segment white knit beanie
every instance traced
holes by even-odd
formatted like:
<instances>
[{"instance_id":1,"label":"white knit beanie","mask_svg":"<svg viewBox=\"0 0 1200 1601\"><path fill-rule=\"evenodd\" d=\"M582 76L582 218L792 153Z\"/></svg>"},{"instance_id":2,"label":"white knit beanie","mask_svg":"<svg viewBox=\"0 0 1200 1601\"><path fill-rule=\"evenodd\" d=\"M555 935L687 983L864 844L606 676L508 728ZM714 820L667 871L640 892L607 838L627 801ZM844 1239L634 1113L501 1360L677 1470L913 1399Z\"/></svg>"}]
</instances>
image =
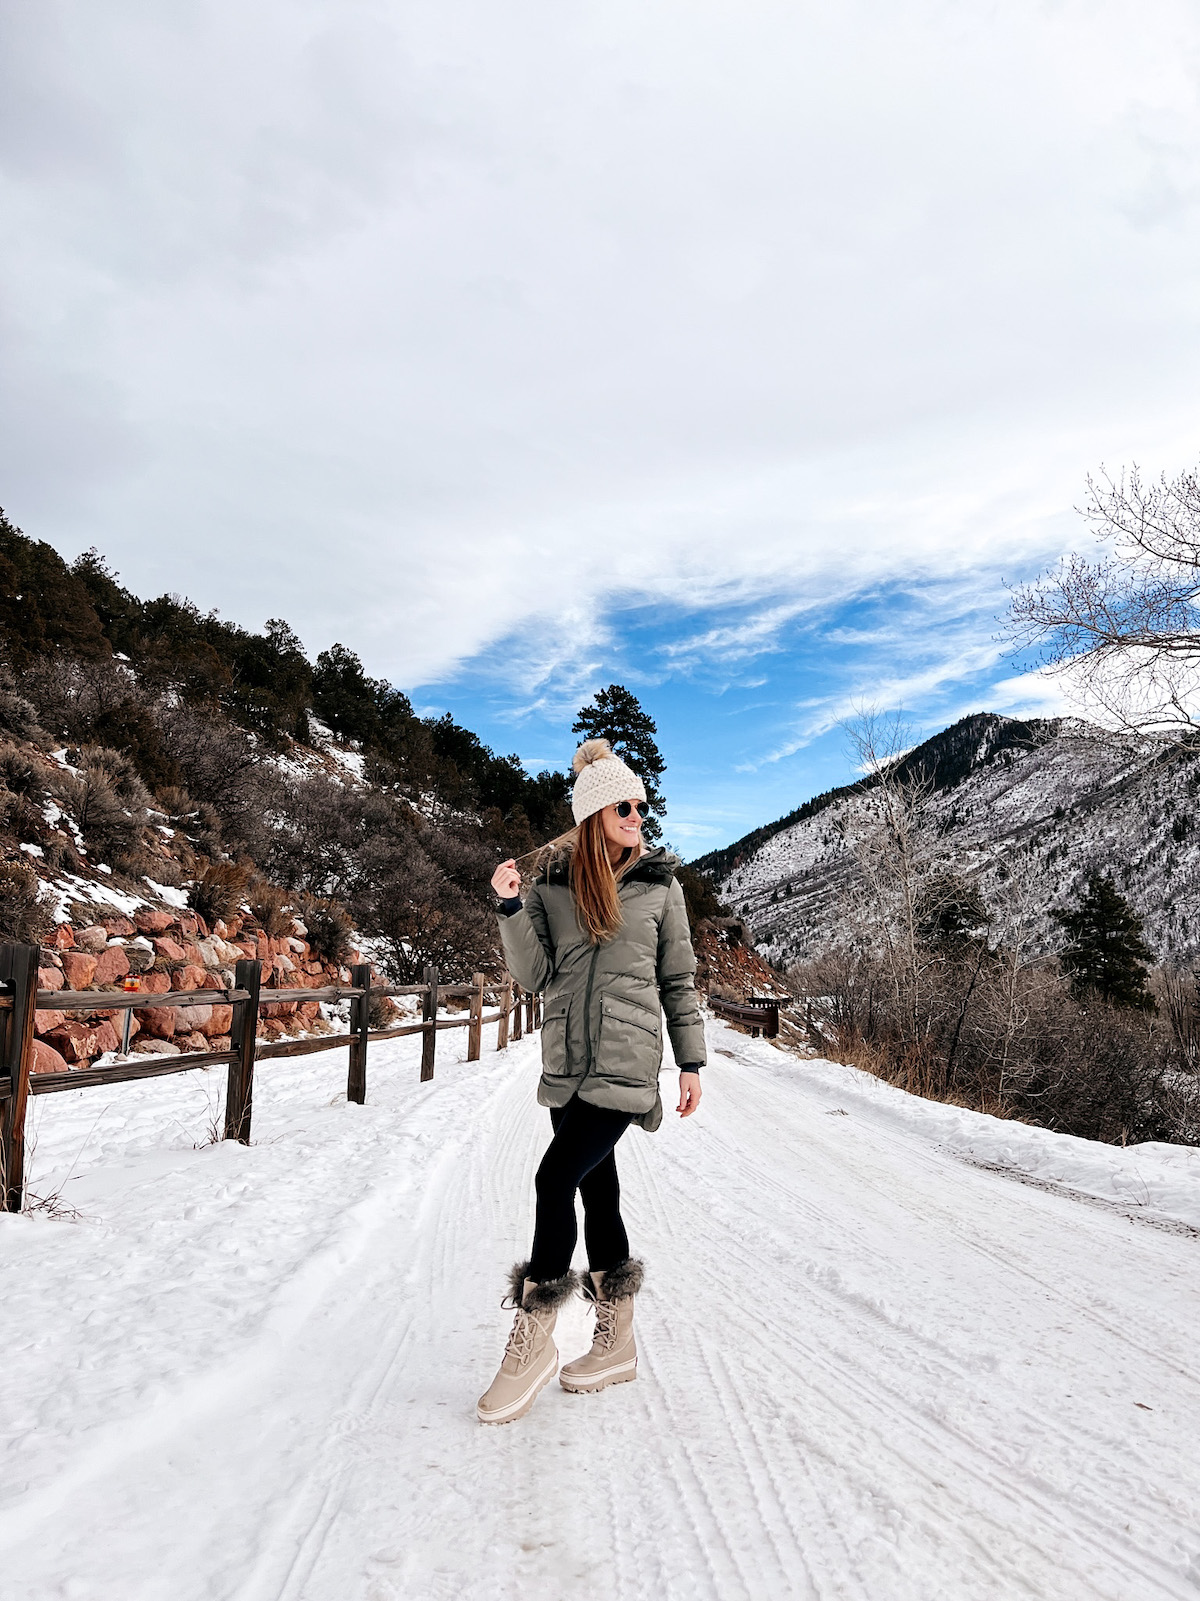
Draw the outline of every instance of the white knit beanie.
<instances>
[{"instance_id":1,"label":"white knit beanie","mask_svg":"<svg viewBox=\"0 0 1200 1601\"><path fill-rule=\"evenodd\" d=\"M572 795L572 809L576 825L611 804L625 800L646 800L645 786L639 776L614 754L608 739L594 738L586 741L578 748L573 759L573 769L577 776Z\"/></svg>"}]
</instances>

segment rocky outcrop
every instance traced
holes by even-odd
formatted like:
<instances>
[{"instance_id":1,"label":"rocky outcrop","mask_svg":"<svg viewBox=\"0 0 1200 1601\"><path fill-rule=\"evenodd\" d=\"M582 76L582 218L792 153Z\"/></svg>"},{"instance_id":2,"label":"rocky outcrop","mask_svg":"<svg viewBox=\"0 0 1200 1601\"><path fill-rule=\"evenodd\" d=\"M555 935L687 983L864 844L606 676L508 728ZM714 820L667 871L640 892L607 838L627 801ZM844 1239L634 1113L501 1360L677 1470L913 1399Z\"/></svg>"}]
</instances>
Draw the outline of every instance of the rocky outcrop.
<instances>
[{"instance_id":1,"label":"rocky outcrop","mask_svg":"<svg viewBox=\"0 0 1200 1601\"><path fill-rule=\"evenodd\" d=\"M134 978L141 993L215 991L213 1003L184 1007L151 1006L134 1009L130 1017L130 1049L141 1054L229 1050L234 1007L216 996L235 985L235 964L244 957L262 961L262 999L257 1032L262 1040L331 1030L318 1001L271 1001L270 991L316 989L350 982L349 969L323 960L311 949L303 923L293 922L287 935L270 935L248 918L208 925L193 912L142 908L130 918L114 912L82 926L60 923L42 946L38 984L42 992L95 991L96 1010L83 1014L46 1008L35 1013L35 1072L59 1072L86 1065L119 1049L125 1009L104 1005L105 991L122 990L127 978ZM384 1001L385 1017L396 1014L392 1003Z\"/></svg>"},{"instance_id":2,"label":"rocky outcrop","mask_svg":"<svg viewBox=\"0 0 1200 1601\"><path fill-rule=\"evenodd\" d=\"M746 925L736 918L703 920L698 926L694 942L697 954L697 987L707 994L716 994L731 999L749 1000L753 996L771 995L781 991L780 978L753 946Z\"/></svg>"}]
</instances>

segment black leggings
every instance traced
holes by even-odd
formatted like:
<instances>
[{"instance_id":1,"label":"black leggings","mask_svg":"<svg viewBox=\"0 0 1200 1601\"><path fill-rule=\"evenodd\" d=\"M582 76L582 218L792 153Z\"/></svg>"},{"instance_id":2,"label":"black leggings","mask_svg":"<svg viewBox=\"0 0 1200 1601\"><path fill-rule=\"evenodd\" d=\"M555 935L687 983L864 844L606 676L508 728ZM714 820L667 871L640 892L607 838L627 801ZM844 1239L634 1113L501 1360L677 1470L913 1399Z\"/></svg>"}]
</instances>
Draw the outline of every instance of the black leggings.
<instances>
[{"instance_id":1,"label":"black leggings","mask_svg":"<svg viewBox=\"0 0 1200 1601\"><path fill-rule=\"evenodd\" d=\"M578 1189L584 1204L584 1230L590 1270L607 1271L629 1258L629 1242L619 1209L620 1189L613 1149L631 1122L633 1114L595 1106L574 1097L565 1107L550 1109L554 1136L539 1167L535 1180L537 1196L534 1239L528 1276L537 1283L561 1278L568 1272L577 1239L575 1195Z\"/></svg>"}]
</instances>

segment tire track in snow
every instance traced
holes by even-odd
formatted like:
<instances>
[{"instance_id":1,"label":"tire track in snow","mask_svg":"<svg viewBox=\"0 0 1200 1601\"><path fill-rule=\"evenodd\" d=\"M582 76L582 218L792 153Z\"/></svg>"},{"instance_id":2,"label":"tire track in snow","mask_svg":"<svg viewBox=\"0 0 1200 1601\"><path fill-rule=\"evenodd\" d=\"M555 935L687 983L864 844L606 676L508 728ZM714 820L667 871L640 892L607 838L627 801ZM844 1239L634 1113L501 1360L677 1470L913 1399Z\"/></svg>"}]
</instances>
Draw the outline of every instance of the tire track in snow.
<instances>
[{"instance_id":1,"label":"tire track in snow","mask_svg":"<svg viewBox=\"0 0 1200 1601\"><path fill-rule=\"evenodd\" d=\"M457 1227L467 1207L467 1192L455 1177L470 1133L443 1143L423 1179L416 1219L406 1219L406 1234L414 1261L404 1278L412 1294L391 1310L346 1399L328 1423L312 1467L287 1510L267 1531L259 1570L239 1592L239 1601L291 1601L306 1594L325 1556L333 1528L344 1507L348 1484L355 1471L363 1434L369 1429L371 1417L402 1363L412 1356L419 1332L417 1325L422 1298L441 1293L451 1276L451 1243L463 1232ZM384 1292L381 1305L391 1305L393 1244L371 1286ZM485 1108L503 1092L503 1084L495 1085L483 1102ZM282 1575L279 1571L280 1553L296 1548ZM419 1124L422 1107L417 1107L411 1117ZM359 1302L368 1299L359 1285ZM447 1196L453 1199L447 1217Z\"/></svg>"},{"instance_id":2,"label":"tire track in snow","mask_svg":"<svg viewBox=\"0 0 1200 1601\"><path fill-rule=\"evenodd\" d=\"M1037 1485L1016 1483L974 1438L947 1441L945 1426L921 1415L903 1384L881 1379L877 1368L910 1378L916 1362L935 1383L963 1386L962 1354L865 1304L848 1289L802 1274L805 1295L838 1329L842 1361L798 1337L793 1318L711 1316L711 1309L752 1304L753 1278L763 1271L744 1233L706 1214L705 1231L721 1234L721 1245L705 1242L703 1304L710 1346L737 1350L757 1386L731 1403L729 1364L707 1360L703 1344L683 1337L689 1297L668 1292L679 1252L688 1248L675 1219L694 1213L704 1174L701 1150L677 1139L669 1146L643 1147L635 1134L632 1163L621 1153L623 1177L651 1259L652 1284L640 1311L647 1388L606 1451L578 1417L594 1469L607 1479L607 1515L636 1550L645 1548L644 1528L622 1485L630 1428L646 1426L675 1448L665 1466L674 1519L686 1507L688 1532L677 1560L686 1566L686 1547L705 1552L705 1572L656 1592L671 1595L871 1594L837 1525L854 1521L843 1490L832 1517L827 1502L810 1495L816 1479L807 1453L802 1477L784 1472L738 1419L761 1413L783 1370L797 1389L817 1390L827 1419L840 1409L844 1425L824 1453L830 1466L852 1462L869 1439L873 1458L896 1462L892 1472L920 1484L928 1458L942 1459L958 1484L894 1504L898 1516L920 1519L916 1537L937 1548L948 1571L973 1572L976 1594L1006 1596L1035 1582L1030 1568L1060 1569L1049 1594L1127 1597L1127 1582L1158 1594L1183 1594L1160 1567L1150 1572L1120 1549L1106 1553L1118 1573L1117 1588L1071 1561L1062 1573L1064 1526L1052 1502L1036 1510L1060 1538L1023 1537L1025 1562L1005 1557L1010 1527L1034 1511ZM494 1195L490 1217L511 1237L514 1209L527 1213L533 1171L549 1132L523 1106L530 1084L489 1099L480 1138L459 1151L458 1191L443 1185L417 1233L428 1241L431 1228L438 1248L413 1269L427 1296L444 1294L460 1269L454 1237L473 1225L463 1194ZM838 1201L814 1203L731 1126L724 1129L716 1168L744 1210L749 1196L766 1197L793 1225L830 1233L836 1226ZM546 1480L530 1467L535 1444L515 1438L502 1450L510 1480L508 1502L538 1501ZM698 1389L708 1429L700 1448L687 1436L695 1415L676 1404L682 1383ZM885 1163L860 1152L854 1178L870 1192L887 1194ZM618 1594L650 1595L636 1565L617 1564ZM483 1596L516 1593L495 1569L460 1593ZM604 1397L571 1399L575 1408L626 1402L632 1386ZM966 1248L977 1248L958 1215L942 1220ZM809 1520L808 1555L795 1542L799 1515ZM549 1394L522 1427L532 1431L544 1423ZM909 1589L893 1568L894 1594L931 1595L930 1588ZM435 1581L437 1587L396 1594L455 1594L454 1582ZM526 1577L537 1587L538 1549L525 1554ZM868 1499L878 1506L880 1485L859 1477ZM912 1166L937 1174L938 1160L927 1158ZM982 1504L990 1494L1002 1503L989 1514ZM775 1265L796 1269L795 1254ZM865 1317L873 1335L862 1348ZM921 1203L910 1182L908 1205ZM553 1538L532 1545L553 1551ZM826 1578L813 1577L823 1558Z\"/></svg>"},{"instance_id":3,"label":"tire track in snow","mask_svg":"<svg viewBox=\"0 0 1200 1601\"><path fill-rule=\"evenodd\" d=\"M930 1420L908 1394L878 1376L878 1368L829 1362L820 1346L807 1345L804 1364L791 1364L779 1355L779 1345L769 1337L772 1332L768 1323L767 1338L759 1339L757 1329L746 1323L739 1332L747 1347L758 1346L759 1372L765 1385L778 1384L780 1366L788 1368L797 1384L806 1383L811 1392L816 1374L828 1381L820 1387L823 1398L832 1406L836 1395L852 1393L861 1404L858 1411L841 1404L846 1423L840 1454L844 1460L852 1459L858 1441L875 1436L878 1456L896 1455L906 1478L915 1483L922 1478L921 1458L910 1451L899 1450L879 1425L890 1420L895 1441L923 1442L926 1459L953 1456L955 1471L981 1488L995 1490L1012 1503L1022 1494L1040 1505L1037 1509L1062 1529L1063 1525L1054 1501L1046 1501L1040 1491L1051 1489L1031 1482L1013 1486L987 1444L957 1432L956 1443L967 1450L969 1458L954 1448L956 1442L931 1431ZM952 1522L966 1531L987 1515L957 1487L952 1496L959 1501L959 1516ZM1110 1508L1093 1514L1080 1510L1093 1539L1108 1545ZM1122 1550L1111 1553L1116 1566L1128 1568L1129 1552ZM1047 1562L1061 1563L1062 1554L1043 1550ZM1150 1579L1150 1573L1139 1564L1134 1570L1139 1579ZM1005 1526L991 1519L1000 1535ZM1123 1597L1126 1592L1120 1588L1113 1594ZM731 1282L727 1293L736 1292Z\"/></svg>"},{"instance_id":4,"label":"tire track in snow","mask_svg":"<svg viewBox=\"0 0 1200 1601\"><path fill-rule=\"evenodd\" d=\"M722 1334L706 1341L696 1337L697 1299L694 1288L689 1298L672 1292L674 1280L663 1258L652 1270L653 1277L639 1312L639 1321L653 1326L664 1337L666 1348L676 1354L686 1350L687 1360L678 1364L675 1374L663 1374L667 1409L675 1411L675 1431L685 1438L688 1422L672 1408L672 1390L678 1388L681 1368L689 1391L694 1394L697 1384L704 1383L704 1412L723 1421L726 1439L719 1454L724 1464L732 1452L742 1464L744 1481L753 1496L757 1527L752 1534L740 1519L737 1543L752 1551L759 1562L765 1546L774 1558L774 1573L758 1572L751 1578L738 1566L745 1595L774 1594L819 1595L782 1483L753 1431L729 1404L726 1391L728 1365L710 1354L710 1346L721 1348ZM668 1199L662 1166L638 1144L633 1146L640 1200L651 1199L654 1217L674 1219L688 1214L679 1197ZM726 1525L725 1501L689 1451L689 1459L709 1509L720 1528ZM687 1231L673 1225L671 1233L687 1260ZM723 1297L705 1294L699 1320L714 1306L721 1307ZM696 1130L685 1127L677 1132L680 1148ZM799 1589L790 1569L794 1564L805 1576ZM777 1531L781 1523L787 1532L786 1546L781 1542ZM825 1508L818 1497L815 1508L820 1514L825 1519ZM736 1545L728 1536L724 1542L731 1555Z\"/></svg>"},{"instance_id":5,"label":"tire track in snow","mask_svg":"<svg viewBox=\"0 0 1200 1601\"><path fill-rule=\"evenodd\" d=\"M364 1196L320 1230L292 1228L307 1250L270 1291L283 1319L250 1388L203 1394L197 1415L167 1412L101 1493L82 1480L63 1545L46 1542L43 1594L56 1594L85 1551L95 1601L515 1601L707 1601L793 1597L848 1601L1183 1601L1200 1575L1192 1510L1200 1496L1200 1401L1191 1360L1194 1244L1153 1231L1125 1240L1117 1220L969 1169L921 1134L871 1117L826 1119L831 1091L779 1066L769 1048L714 1029L737 1053L710 1064L701 1116L647 1139L634 1130L617 1154L635 1248L650 1272L638 1315L643 1370L637 1383L578 1398L551 1386L521 1423L490 1431L473 1422L474 1399L493 1370L510 1320L497 1306L507 1265L527 1247L534 1171L550 1133L546 1112L535 1105L537 1037L476 1065L445 1064L433 1085L387 1084L366 1111L283 1124L272 1148L313 1164L313 1195L344 1175ZM283 1169L252 1152L229 1157L261 1225L270 1227ZM586 1347L588 1329L579 1308L559 1320L564 1360ZM1126 1415L1134 1378L1142 1400L1169 1399L1171 1413ZM198 1160L180 1182L180 1202L213 1179ZM179 1282L187 1257L168 1257Z\"/></svg>"},{"instance_id":6,"label":"tire track in snow","mask_svg":"<svg viewBox=\"0 0 1200 1601\"><path fill-rule=\"evenodd\" d=\"M934 1217L957 1238L964 1250L979 1255L1004 1272L1020 1273L1032 1281L1043 1293L1065 1301L1076 1315L1091 1319L1114 1340L1128 1345L1140 1359L1159 1365L1172 1365L1176 1376L1200 1386L1200 1373L1164 1352L1164 1347L1173 1344L1176 1350L1191 1350L1192 1342L1185 1326L1160 1319L1160 1336L1151 1342L1135 1339L1126 1325L1112 1319L1121 1314L1113 1307L1104 1315L1098 1310L1094 1299L1069 1298L1062 1277L1049 1278L1020 1256L1014 1256L1012 1248L1000 1253L986 1238L987 1229L979 1226L987 1221L993 1202L989 1195L960 1186L958 1205L954 1210L941 1205L936 1197L925 1197L921 1208L927 1218ZM963 1198L979 1199L982 1216L968 1229L963 1216ZM897 1157L907 1162L908 1146L889 1134L888 1145L894 1144ZM883 1174L875 1173L873 1186L881 1195L890 1193ZM1130 1245L1123 1234L1112 1235L1114 1244ZM769 1182L769 1174L757 1170L758 1182ZM1143 1315L1154 1315L1154 1308L1143 1309ZM1049 1220L1070 1213L1063 1214L1047 1213ZM940 1341L930 1342L937 1348L946 1349ZM934 1158L944 1168L945 1157ZM922 1331L911 1331L924 1339ZM1019 1236L1013 1243L1019 1249ZM1018 1217L1027 1209L1019 1208Z\"/></svg>"},{"instance_id":7,"label":"tire track in snow","mask_svg":"<svg viewBox=\"0 0 1200 1601\"><path fill-rule=\"evenodd\" d=\"M493 1071L494 1084L487 1097L473 1104L461 1141L439 1163L437 1184L428 1184L414 1235L413 1260L409 1274L416 1313L405 1343L397 1352L375 1394L380 1407L396 1406L393 1380L414 1355L419 1365L422 1351L446 1349L438 1331L456 1308L480 1295L479 1305L494 1308L506 1280L507 1262L501 1267L487 1250L488 1231L479 1229L480 1214L497 1217L510 1238L515 1228L524 1233L522 1218L531 1209L513 1198L531 1190L532 1173L549 1132L548 1118L541 1138L530 1139L529 1081ZM481 1373L467 1373L455 1399L457 1425L470 1415L472 1456L484 1449L473 1417L474 1397L487 1381ZM318 1590L336 1594L336 1582L320 1570L341 1567L331 1546L309 1583ZM492 1337L470 1344L471 1358L482 1366L495 1364L501 1342ZM411 1532L426 1544L445 1521L440 1511L431 1509ZM433 1580L429 1594L459 1594L456 1584ZM469 1479L473 1464L464 1461L464 1479ZM508 1261L523 1253L509 1247ZM509 1499L520 1498L509 1486Z\"/></svg>"},{"instance_id":8,"label":"tire track in snow","mask_svg":"<svg viewBox=\"0 0 1200 1601\"><path fill-rule=\"evenodd\" d=\"M737 1297L740 1287L735 1279L719 1285L720 1293L715 1298L718 1305ZM707 1253L713 1260L737 1260L742 1253L735 1251L735 1241L729 1237L726 1249ZM775 1338L763 1340L763 1345L771 1350L773 1363L777 1365L780 1336L784 1331L777 1327L768 1331ZM1161 1583L1166 1576L1160 1568L1152 1574L1139 1563L1134 1570L1140 1580L1149 1580L1152 1584L1156 1578ZM811 1371L812 1365L821 1366L821 1352L809 1348L806 1357L806 1371ZM761 1187L762 1176L761 1165L751 1164L751 1178ZM849 1375L832 1370L828 1370L831 1381L844 1383L848 1381ZM907 1419L907 1428L919 1427L924 1430L924 1420L913 1419L910 1415ZM1093 1526L1092 1533L1093 1537L1099 1536L1105 1544L1106 1528ZM745 1338L753 1339L755 1335L754 1327L746 1326L742 1332ZM963 1471L977 1471L971 1463L959 1462L959 1468ZM964 1444L969 1446L972 1451L978 1451L978 1442L964 1440ZM877 1387L872 1380L865 1380L867 1394ZM900 1396L901 1407L911 1412L911 1407L907 1407L904 1396ZM1123 1565L1120 1554L1113 1553L1119 1565ZM710 1215L706 1215L706 1223L714 1222ZM770 1319L768 1313L767 1321L769 1329ZM946 1375L952 1380L956 1375ZM989 1472L986 1477L993 1477Z\"/></svg>"}]
</instances>

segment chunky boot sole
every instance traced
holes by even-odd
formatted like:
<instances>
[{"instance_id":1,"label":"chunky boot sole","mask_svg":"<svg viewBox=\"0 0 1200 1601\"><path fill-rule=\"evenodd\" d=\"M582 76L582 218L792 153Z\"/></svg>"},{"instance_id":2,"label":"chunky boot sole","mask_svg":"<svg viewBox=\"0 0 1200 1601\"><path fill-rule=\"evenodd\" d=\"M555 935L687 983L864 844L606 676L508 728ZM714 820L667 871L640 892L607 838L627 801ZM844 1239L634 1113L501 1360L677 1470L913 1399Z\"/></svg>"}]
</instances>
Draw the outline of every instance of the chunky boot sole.
<instances>
[{"instance_id":1,"label":"chunky boot sole","mask_svg":"<svg viewBox=\"0 0 1200 1601\"><path fill-rule=\"evenodd\" d=\"M561 1387L570 1393L595 1393L614 1384L633 1381L637 1376L637 1357L631 1360L589 1375L573 1376L564 1371L560 1372L559 1379Z\"/></svg>"},{"instance_id":2,"label":"chunky boot sole","mask_svg":"<svg viewBox=\"0 0 1200 1601\"><path fill-rule=\"evenodd\" d=\"M558 1368L558 1360L556 1354L554 1359L540 1375L532 1381L530 1386L522 1395L502 1409L495 1411L485 1411L477 1404L477 1419L482 1423L492 1425L502 1425L519 1419L529 1412L542 1389L554 1378Z\"/></svg>"}]
</instances>

